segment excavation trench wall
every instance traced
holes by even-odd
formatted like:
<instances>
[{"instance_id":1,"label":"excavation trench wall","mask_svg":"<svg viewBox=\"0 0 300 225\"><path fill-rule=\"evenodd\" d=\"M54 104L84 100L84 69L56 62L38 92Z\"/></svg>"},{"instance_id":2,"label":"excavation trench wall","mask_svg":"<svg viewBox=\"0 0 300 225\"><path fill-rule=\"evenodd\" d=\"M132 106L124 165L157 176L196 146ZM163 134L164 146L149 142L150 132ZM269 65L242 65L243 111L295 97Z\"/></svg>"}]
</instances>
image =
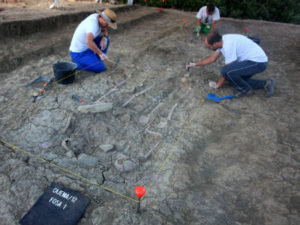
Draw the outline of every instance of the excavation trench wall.
<instances>
[{"instance_id":1,"label":"excavation trench wall","mask_svg":"<svg viewBox=\"0 0 300 225\"><path fill-rule=\"evenodd\" d=\"M22 46L13 53L9 53L5 52L0 58L0 65L1 69L0 74L3 73L9 72L26 63L30 60L36 58L44 57L51 54L59 54L63 52L67 52L71 41L72 35L78 23L92 12L82 12L73 14L61 15L53 17L33 20L34 21L15 21L1 24L0 29L3 29L2 35L6 35L2 42L12 45L13 41L21 43L27 34L27 39L36 39L37 41L27 45L25 51L21 51L25 48ZM117 34L120 34L125 31L138 24L148 20L155 20L160 18L165 13L156 11L124 22L119 22L117 30L110 30L110 34L112 37ZM130 6L126 7L122 7L114 8L114 11L118 13L122 13L137 9L139 7ZM64 31L57 34L56 35L55 30ZM47 32L50 37L43 35ZM45 41L41 43L40 39L45 39ZM14 44L13 44L12 48L16 48Z\"/></svg>"},{"instance_id":2,"label":"excavation trench wall","mask_svg":"<svg viewBox=\"0 0 300 225\"><path fill-rule=\"evenodd\" d=\"M66 25L72 23L77 23L81 21L96 10L90 10L88 11L78 12L74 13L64 14L40 19L28 20L13 21L9 22L4 22L0 24L0 41L4 38L12 37L16 37L26 35L30 35L37 32L47 32L52 31L56 29L62 29ZM119 13L137 8L134 6L127 6L123 7L116 7L112 9L117 13Z\"/></svg>"}]
</instances>

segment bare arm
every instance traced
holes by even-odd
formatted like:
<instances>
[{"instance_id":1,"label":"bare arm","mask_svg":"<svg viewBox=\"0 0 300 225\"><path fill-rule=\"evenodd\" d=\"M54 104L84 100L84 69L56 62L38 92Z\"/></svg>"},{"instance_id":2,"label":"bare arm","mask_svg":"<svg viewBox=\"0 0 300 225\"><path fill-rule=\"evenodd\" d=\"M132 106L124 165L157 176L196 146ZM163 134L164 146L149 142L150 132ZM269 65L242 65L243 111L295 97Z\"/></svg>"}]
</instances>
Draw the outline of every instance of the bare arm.
<instances>
[{"instance_id":1,"label":"bare arm","mask_svg":"<svg viewBox=\"0 0 300 225\"><path fill-rule=\"evenodd\" d=\"M97 54L100 55L102 54L102 52L97 46L94 41L94 37L92 33L88 33L86 36L86 43L89 49L90 49Z\"/></svg>"},{"instance_id":2,"label":"bare arm","mask_svg":"<svg viewBox=\"0 0 300 225\"><path fill-rule=\"evenodd\" d=\"M215 28L216 22L218 21L214 20L213 22L211 31L213 31Z\"/></svg>"},{"instance_id":3,"label":"bare arm","mask_svg":"<svg viewBox=\"0 0 300 225\"><path fill-rule=\"evenodd\" d=\"M201 25L201 19L197 19L198 25L199 28Z\"/></svg>"},{"instance_id":4,"label":"bare arm","mask_svg":"<svg viewBox=\"0 0 300 225\"><path fill-rule=\"evenodd\" d=\"M217 88L221 87L224 83L225 82L225 78L222 76L218 82L217 81L216 88Z\"/></svg>"},{"instance_id":5,"label":"bare arm","mask_svg":"<svg viewBox=\"0 0 300 225\"><path fill-rule=\"evenodd\" d=\"M213 54L206 58L196 63L195 62L195 66L203 66L214 62L221 56L221 52L219 52L215 51Z\"/></svg>"}]
</instances>

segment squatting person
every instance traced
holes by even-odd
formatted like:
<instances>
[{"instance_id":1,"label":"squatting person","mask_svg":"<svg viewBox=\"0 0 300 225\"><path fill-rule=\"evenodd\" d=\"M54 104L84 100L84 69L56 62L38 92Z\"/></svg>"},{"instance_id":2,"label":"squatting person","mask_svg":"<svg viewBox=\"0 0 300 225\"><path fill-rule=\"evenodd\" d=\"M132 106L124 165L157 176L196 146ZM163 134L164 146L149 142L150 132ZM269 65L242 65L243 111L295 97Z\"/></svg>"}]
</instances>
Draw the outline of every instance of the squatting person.
<instances>
[{"instance_id":1,"label":"squatting person","mask_svg":"<svg viewBox=\"0 0 300 225\"><path fill-rule=\"evenodd\" d=\"M104 11L97 11L97 13L92 14L82 21L77 27L74 33L69 50L72 60L78 65L77 69L83 69L81 70L91 71L99 73L105 70L106 68L103 62L108 59L106 54L109 46L109 40L107 28L110 27L117 30L116 15L113 11L109 9L105 9Z\"/></svg>"},{"instance_id":2,"label":"squatting person","mask_svg":"<svg viewBox=\"0 0 300 225\"><path fill-rule=\"evenodd\" d=\"M261 80L252 78L253 75L263 72L268 67L268 58L261 47L253 41L245 36L238 34L231 34L221 35L216 31L209 33L205 39L205 45L211 50L215 51L212 55L196 63L190 63L186 65L187 69L191 67L202 66L215 62L222 54L225 58L225 63L226 65L221 68L221 79L216 83L211 81L209 85L213 88L220 88L226 80L232 86L239 92L233 93L237 97L249 96L253 94L253 90L265 88L266 92L265 97L271 97L274 92L274 79Z\"/></svg>"},{"instance_id":3,"label":"squatting person","mask_svg":"<svg viewBox=\"0 0 300 225\"><path fill-rule=\"evenodd\" d=\"M196 16L197 20L197 24L195 30L196 31L198 37L201 32L207 34L211 31L213 31L215 28L217 21L220 20L220 14L219 9L212 3L210 3L206 6L201 7Z\"/></svg>"}]
</instances>

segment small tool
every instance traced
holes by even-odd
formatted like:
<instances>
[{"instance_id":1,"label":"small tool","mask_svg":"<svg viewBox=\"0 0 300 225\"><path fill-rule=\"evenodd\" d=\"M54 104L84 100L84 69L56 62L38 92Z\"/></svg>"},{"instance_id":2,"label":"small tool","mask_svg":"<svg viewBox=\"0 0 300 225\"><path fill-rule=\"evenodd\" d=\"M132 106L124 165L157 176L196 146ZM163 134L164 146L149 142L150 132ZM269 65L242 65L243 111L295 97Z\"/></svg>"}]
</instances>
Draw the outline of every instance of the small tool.
<instances>
[{"instance_id":1,"label":"small tool","mask_svg":"<svg viewBox=\"0 0 300 225\"><path fill-rule=\"evenodd\" d=\"M206 97L208 99L218 103L222 100L227 99L231 99L236 97L234 96L229 96L219 97L212 93L208 93Z\"/></svg>"},{"instance_id":2,"label":"small tool","mask_svg":"<svg viewBox=\"0 0 300 225\"><path fill-rule=\"evenodd\" d=\"M78 96L71 94L70 98L75 100L79 102L83 102L83 100Z\"/></svg>"},{"instance_id":3,"label":"small tool","mask_svg":"<svg viewBox=\"0 0 300 225\"><path fill-rule=\"evenodd\" d=\"M43 87L44 91L45 90L49 87L48 86L51 82L52 81L50 77L45 76L41 76L39 77L27 85L27 87L31 87L36 84L40 82L44 82Z\"/></svg>"},{"instance_id":4,"label":"small tool","mask_svg":"<svg viewBox=\"0 0 300 225\"><path fill-rule=\"evenodd\" d=\"M110 60L108 57L107 61L111 63L115 64L115 66L112 71L113 74L117 69L119 67L120 57L118 57L116 61Z\"/></svg>"},{"instance_id":5,"label":"small tool","mask_svg":"<svg viewBox=\"0 0 300 225\"><path fill-rule=\"evenodd\" d=\"M185 78L186 76L186 78L190 76L190 68L188 68L187 67L186 72L184 76Z\"/></svg>"},{"instance_id":6,"label":"small tool","mask_svg":"<svg viewBox=\"0 0 300 225\"><path fill-rule=\"evenodd\" d=\"M38 100L42 98L44 98L43 92L40 91L42 90L34 90L32 93L33 100L31 101L34 103Z\"/></svg>"}]
</instances>

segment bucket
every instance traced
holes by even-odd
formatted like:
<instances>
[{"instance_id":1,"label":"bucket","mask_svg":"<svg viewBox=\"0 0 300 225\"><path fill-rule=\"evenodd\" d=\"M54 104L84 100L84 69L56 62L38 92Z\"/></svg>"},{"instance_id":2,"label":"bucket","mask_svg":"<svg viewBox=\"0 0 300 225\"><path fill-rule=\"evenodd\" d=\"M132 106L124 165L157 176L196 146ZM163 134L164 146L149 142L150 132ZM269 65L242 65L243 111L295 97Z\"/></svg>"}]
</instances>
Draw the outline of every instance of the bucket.
<instances>
[{"instance_id":1,"label":"bucket","mask_svg":"<svg viewBox=\"0 0 300 225\"><path fill-rule=\"evenodd\" d=\"M54 64L53 65L53 70L56 82L60 84L64 84L64 85L68 84L73 83L75 76L75 72L77 68L77 66L75 63L69 62L59 62L59 61Z\"/></svg>"}]
</instances>

